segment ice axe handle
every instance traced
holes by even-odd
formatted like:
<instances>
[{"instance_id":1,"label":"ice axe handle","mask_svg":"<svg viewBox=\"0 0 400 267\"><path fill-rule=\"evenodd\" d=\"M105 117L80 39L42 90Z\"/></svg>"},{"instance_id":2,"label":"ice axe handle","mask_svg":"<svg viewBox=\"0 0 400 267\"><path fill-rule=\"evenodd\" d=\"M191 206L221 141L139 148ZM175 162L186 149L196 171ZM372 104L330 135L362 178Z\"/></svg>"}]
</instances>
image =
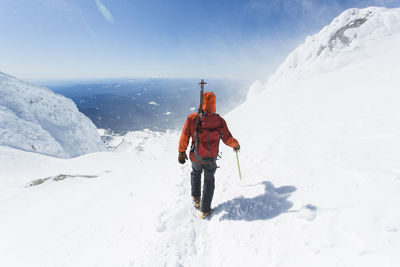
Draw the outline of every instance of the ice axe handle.
<instances>
[{"instance_id":1,"label":"ice axe handle","mask_svg":"<svg viewBox=\"0 0 400 267\"><path fill-rule=\"evenodd\" d=\"M236 156L238 168L239 176L241 180L242 178L240 167L238 153L238 151L236 151Z\"/></svg>"},{"instance_id":2,"label":"ice axe handle","mask_svg":"<svg viewBox=\"0 0 400 267\"><path fill-rule=\"evenodd\" d=\"M198 110L198 114L199 114L203 113L203 97L204 89L204 85L207 84L204 80L203 78L199 84L201 85L200 98L200 105Z\"/></svg>"}]
</instances>

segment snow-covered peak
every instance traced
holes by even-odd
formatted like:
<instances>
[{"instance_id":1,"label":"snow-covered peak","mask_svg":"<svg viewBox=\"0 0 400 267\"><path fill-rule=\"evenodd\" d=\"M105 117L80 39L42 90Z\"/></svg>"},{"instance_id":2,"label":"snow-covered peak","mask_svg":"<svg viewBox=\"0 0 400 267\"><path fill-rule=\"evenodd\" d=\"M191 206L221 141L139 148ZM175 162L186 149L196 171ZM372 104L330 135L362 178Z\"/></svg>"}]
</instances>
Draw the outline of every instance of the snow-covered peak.
<instances>
[{"instance_id":1,"label":"snow-covered peak","mask_svg":"<svg viewBox=\"0 0 400 267\"><path fill-rule=\"evenodd\" d=\"M94 124L85 116L79 112L73 101L60 95L55 94L50 90L46 88L33 85L6 74L0 72L0 145L2 145L29 151L60 157L72 157L81 155L87 153L104 150L104 146Z\"/></svg>"},{"instance_id":2,"label":"snow-covered peak","mask_svg":"<svg viewBox=\"0 0 400 267\"><path fill-rule=\"evenodd\" d=\"M385 38L391 35L400 33L400 8L390 9L379 7L368 7L370 8L358 9L354 8L346 10L318 33L312 36L308 36L303 44L292 52L278 69L275 74L271 76L266 86L279 80L291 78L296 79L305 77L318 72L323 72L330 71L346 65L350 62L349 54L356 50L361 50L367 46L372 41L384 41Z\"/></svg>"},{"instance_id":3,"label":"snow-covered peak","mask_svg":"<svg viewBox=\"0 0 400 267\"><path fill-rule=\"evenodd\" d=\"M233 133L237 135L242 147L252 146L255 139L257 148L265 147L269 149L254 149L253 156L256 152L260 158L265 156L265 151L271 152L270 147L279 147L278 152L284 154L291 149L279 144L280 140L293 140L293 146L297 149L301 147L299 154L302 158L306 153L313 152L313 156L327 153L318 150L331 144L331 140L321 142L314 146L312 142L328 136L343 143L343 155L354 153L365 153L363 149L375 143L369 141L359 149L348 149L353 145L347 144L343 140L353 141L365 135L367 140L372 136L379 139L376 144L382 145L381 150L387 154L390 149L400 151L400 147L383 147L386 141L384 132L390 135L399 131L393 128L398 124L399 104L398 106L400 75L400 9L367 8L365 9L351 9L346 11L318 33L310 37L300 46L290 54L278 70L261 90L259 83L254 83L249 93L248 99L239 107L227 115L226 119ZM375 154L373 163L377 163L387 156ZM298 135L309 139L302 147ZM266 141L266 132L272 137ZM248 144L245 139L239 135L248 136ZM332 151L340 146L332 146Z\"/></svg>"}]
</instances>

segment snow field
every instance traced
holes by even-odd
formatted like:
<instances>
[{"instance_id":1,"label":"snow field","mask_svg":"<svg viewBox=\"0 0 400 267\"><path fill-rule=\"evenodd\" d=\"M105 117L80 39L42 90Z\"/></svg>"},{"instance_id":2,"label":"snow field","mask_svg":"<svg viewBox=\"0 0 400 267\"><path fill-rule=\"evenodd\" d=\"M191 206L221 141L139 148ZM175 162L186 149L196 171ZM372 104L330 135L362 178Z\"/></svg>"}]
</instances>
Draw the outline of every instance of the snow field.
<instances>
[{"instance_id":1,"label":"snow field","mask_svg":"<svg viewBox=\"0 0 400 267\"><path fill-rule=\"evenodd\" d=\"M175 133L160 135L147 132L128 134L124 142L126 148L142 135L141 145L132 146L129 152L107 152L91 154L68 160L57 159L3 147L0 151L2 165L1 180L6 182L0 189L0 212L8 219L0 221L1 236L0 247L5 256L0 257L0 265L11 266L163 266L203 266L207 264L225 266L233 264L238 266L250 261L260 265L270 261L271 250L263 238L259 239L260 234L265 235L265 226L273 226L271 221L251 217L254 211L263 218L264 203L270 205L274 216L290 206L275 204L283 193L285 204L286 194L268 184L251 184L255 181L239 180L235 163L234 153L230 150L223 153L232 158L217 171L216 191L214 205L218 209L210 220L201 221L192 206L190 194L190 165L178 166L174 151L179 135ZM48 180L36 186L26 187L32 180L60 174L77 174L77 176L59 181ZM236 188L242 188L245 199L241 198ZM24 165L24 169L14 168L16 162ZM78 175L97 175L95 178L83 178ZM164 149L155 149L161 142ZM267 197L270 192L278 195ZM250 216L246 226L246 216ZM228 213L229 218L223 218Z\"/></svg>"},{"instance_id":2,"label":"snow field","mask_svg":"<svg viewBox=\"0 0 400 267\"><path fill-rule=\"evenodd\" d=\"M153 167L150 156L143 155L142 159L133 154L122 154L109 152L92 154L69 160L55 160L51 158L42 159L42 166L27 166L26 171L14 170L26 176L13 190L2 197L1 213L7 215L7 220L2 220L2 240L1 245L4 256L0 257L0 265L6 266L129 266L132 260L136 261L142 257L148 258L147 250L157 239L158 217L163 206L160 202L160 198L168 199L163 191L167 192L167 197L171 192L167 182L173 178L162 174L161 170ZM97 178L81 178L77 177L60 181L49 181L35 187L23 187L33 179L61 173L76 174L78 170L83 174L99 175ZM26 164L29 164L32 155L17 151L18 161L24 161L24 157L28 157ZM30 169L35 169L33 176ZM167 173L174 173L167 170L163 167ZM8 162L12 166L13 159ZM7 179L2 176L2 181Z\"/></svg>"}]
</instances>

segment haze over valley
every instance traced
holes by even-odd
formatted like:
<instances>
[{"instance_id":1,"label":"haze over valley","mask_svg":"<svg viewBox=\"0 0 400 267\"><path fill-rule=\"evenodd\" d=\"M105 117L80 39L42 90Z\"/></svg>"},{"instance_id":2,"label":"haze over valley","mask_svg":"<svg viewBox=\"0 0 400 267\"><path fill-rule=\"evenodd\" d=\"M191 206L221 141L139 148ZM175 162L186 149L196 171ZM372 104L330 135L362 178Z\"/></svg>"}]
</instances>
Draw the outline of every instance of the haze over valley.
<instances>
[{"instance_id":1,"label":"haze over valley","mask_svg":"<svg viewBox=\"0 0 400 267\"><path fill-rule=\"evenodd\" d=\"M58 85L51 84L47 86L55 92L70 98L74 101L80 111L91 119L97 128L105 129L120 134L128 131L148 129L155 131L164 131L168 129L179 130L183 125L187 116L191 113L196 112L199 104L199 79L131 79L107 82L96 82L75 84L71 83ZM236 81L209 79L204 91L213 91L217 97L217 112L222 115L232 110L245 101L250 82L243 80Z\"/></svg>"}]
</instances>

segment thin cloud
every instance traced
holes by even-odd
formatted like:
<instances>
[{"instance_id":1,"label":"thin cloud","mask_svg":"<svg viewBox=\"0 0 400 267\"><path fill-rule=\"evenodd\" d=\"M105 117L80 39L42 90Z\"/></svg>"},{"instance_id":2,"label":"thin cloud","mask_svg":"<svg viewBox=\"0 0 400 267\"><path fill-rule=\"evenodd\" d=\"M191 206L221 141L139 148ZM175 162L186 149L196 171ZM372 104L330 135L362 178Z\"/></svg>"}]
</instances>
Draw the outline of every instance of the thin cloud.
<instances>
[{"instance_id":1,"label":"thin cloud","mask_svg":"<svg viewBox=\"0 0 400 267\"><path fill-rule=\"evenodd\" d=\"M114 19L112 15L105 5L99 0L95 0L96 5L101 14L105 17L105 19L111 23L115 22L114 21Z\"/></svg>"}]
</instances>

